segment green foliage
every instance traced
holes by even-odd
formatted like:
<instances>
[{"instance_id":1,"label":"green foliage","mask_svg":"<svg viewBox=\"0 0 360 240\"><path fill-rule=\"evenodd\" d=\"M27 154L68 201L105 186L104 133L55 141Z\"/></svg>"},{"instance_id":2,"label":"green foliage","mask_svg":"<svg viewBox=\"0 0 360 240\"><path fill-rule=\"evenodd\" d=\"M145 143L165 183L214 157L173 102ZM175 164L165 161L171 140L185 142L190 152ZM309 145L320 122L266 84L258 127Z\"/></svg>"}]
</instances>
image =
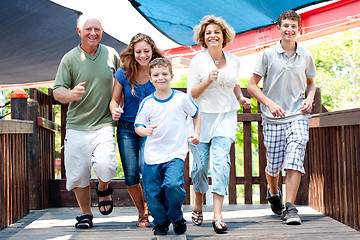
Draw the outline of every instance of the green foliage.
<instances>
[{"instance_id":1,"label":"green foliage","mask_svg":"<svg viewBox=\"0 0 360 240\"><path fill-rule=\"evenodd\" d=\"M323 37L320 39L312 40L307 43L307 47L313 55L317 72L317 76L315 80L316 87L321 87L322 103L327 109L331 111L357 107L360 107L360 29L354 29Z\"/></svg>"},{"instance_id":2,"label":"green foliage","mask_svg":"<svg viewBox=\"0 0 360 240\"><path fill-rule=\"evenodd\" d=\"M170 83L172 84L170 84L172 88L186 88L187 86L187 73L183 74L182 73L180 81L172 82Z\"/></svg>"}]
</instances>

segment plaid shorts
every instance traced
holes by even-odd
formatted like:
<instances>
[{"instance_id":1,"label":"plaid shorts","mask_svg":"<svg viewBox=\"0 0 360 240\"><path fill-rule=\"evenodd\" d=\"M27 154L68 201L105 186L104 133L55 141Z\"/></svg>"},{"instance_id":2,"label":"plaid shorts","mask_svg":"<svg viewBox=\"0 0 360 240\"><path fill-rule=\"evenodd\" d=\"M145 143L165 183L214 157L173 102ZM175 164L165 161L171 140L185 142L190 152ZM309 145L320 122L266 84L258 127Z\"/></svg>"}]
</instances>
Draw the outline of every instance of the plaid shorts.
<instances>
[{"instance_id":1,"label":"plaid shorts","mask_svg":"<svg viewBox=\"0 0 360 240\"><path fill-rule=\"evenodd\" d=\"M281 124L271 124L267 123L263 125L264 144L266 148L267 165L265 171L271 176L277 176L282 169L286 170L289 169L298 171L305 175L305 170L303 165L306 147L306 145L309 139L309 131L308 120L298 120L293 122Z\"/></svg>"}]
</instances>

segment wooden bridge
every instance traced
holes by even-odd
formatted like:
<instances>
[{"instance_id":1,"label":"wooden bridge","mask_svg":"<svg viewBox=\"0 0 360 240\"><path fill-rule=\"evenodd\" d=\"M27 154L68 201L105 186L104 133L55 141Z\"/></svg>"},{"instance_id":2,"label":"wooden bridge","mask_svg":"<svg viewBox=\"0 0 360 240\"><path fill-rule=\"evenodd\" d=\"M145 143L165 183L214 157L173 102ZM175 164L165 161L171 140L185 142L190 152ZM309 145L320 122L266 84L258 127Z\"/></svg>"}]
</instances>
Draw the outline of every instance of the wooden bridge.
<instances>
[{"instance_id":1,"label":"wooden bridge","mask_svg":"<svg viewBox=\"0 0 360 240\"><path fill-rule=\"evenodd\" d=\"M275 234L275 239L284 238L307 239L312 237L321 239L340 238L349 239L360 238L358 232L360 224L359 214L360 210L360 139L360 109L332 112L324 112L320 99L320 91L317 91L313 109L313 115L309 122L310 130L310 137L305 159L305 167L307 174L303 176L296 204L301 205L299 213L304 220L302 225L290 228L272 215L266 203L266 181L264 171L266 163L259 109L255 114L245 109L238 116L238 121L242 128L243 150L241 156L235 152L236 143L231 150L231 167L228 202L224 209L224 217L230 228L229 233L220 237L230 239L239 238L256 239L266 237L270 234ZM149 229L135 229L136 213L128 194L123 179L116 179L111 183L115 190L113 197L116 208L114 214L104 218L94 210L96 227L89 231L79 231L73 228L74 217L79 214L78 209L70 208L77 206L74 194L65 190L65 177L64 167L61 168L61 179L55 179L55 135L60 129L54 122L55 117L53 105L60 104L54 100L50 88L48 95L35 89L30 89L30 101L22 99L12 99L12 117L18 119L0 120L0 230L0 239L5 238L20 239L25 233L29 239L82 239L109 238L139 236L131 239L150 239L153 235ZM187 195L184 205L185 217L188 221L189 230L186 235L176 237L199 238L215 238L211 226L211 206L206 211L205 216L206 220L203 227L197 228L190 224L191 202L191 180L189 176L189 159L186 159L184 175ZM65 130L67 105L61 105L61 133L63 142ZM91 182L93 207L97 204L95 189L96 179ZM246 205L238 205L238 194L242 187L244 191L244 198L240 200ZM235 169L238 161L243 161L244 169ZM255 136L258 140L256 147L251 141ZM252 133L252 127L255 123L257 131ZM255 199L255 191L259 192L259 199ZM244 88L244 95L250 97ZM47 238L43 238L46 234L50 234ZM253 154L254 148L258 155Z\"/></svg>"}]
</instances>

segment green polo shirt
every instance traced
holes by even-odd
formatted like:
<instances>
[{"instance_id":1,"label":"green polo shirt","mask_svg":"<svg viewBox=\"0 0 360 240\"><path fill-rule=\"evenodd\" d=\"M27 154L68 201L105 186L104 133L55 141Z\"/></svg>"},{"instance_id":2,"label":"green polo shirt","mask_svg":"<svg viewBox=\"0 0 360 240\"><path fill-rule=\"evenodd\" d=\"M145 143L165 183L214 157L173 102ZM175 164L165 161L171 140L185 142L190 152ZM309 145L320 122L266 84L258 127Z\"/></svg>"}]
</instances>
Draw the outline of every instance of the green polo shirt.
<instances>
[{"instance_id":1,"label":"green polo shirt","mask_svg":"<svg viewBox=\"0 0 360 240\"><path fill-rule=\"evenodd\" d=\"M59 88L63 87L67 89L72 89L81 82L85 82L85 93L81 101L74 101L69 103L67 115L67 129L82 130L95 130L107 126L112 126L113 122L111 114L109 110L109 104L112 96L113 80L113 76L120 64L119 56L115 49L101 44L99 44L97 51L92 57L81 49L80 45L65 54L61 61L56 75L54 87L55 92Z\"/></svg>"}]
</instances>

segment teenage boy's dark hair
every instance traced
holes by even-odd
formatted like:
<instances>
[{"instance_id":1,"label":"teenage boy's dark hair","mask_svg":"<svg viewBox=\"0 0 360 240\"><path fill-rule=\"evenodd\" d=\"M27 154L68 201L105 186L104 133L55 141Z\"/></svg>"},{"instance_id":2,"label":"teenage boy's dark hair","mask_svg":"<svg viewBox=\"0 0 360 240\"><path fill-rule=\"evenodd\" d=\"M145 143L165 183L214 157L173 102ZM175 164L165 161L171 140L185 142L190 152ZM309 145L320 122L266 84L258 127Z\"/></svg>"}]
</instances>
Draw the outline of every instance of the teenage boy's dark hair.
<instances>
[{"instance_id":1,"label":"teenage boy's dark hair","mask_svg":"<svg viewBox=\"0 0 360 240\"><path fill-rule=\"evenodd\" d=\"M295 11L291 10L286 10L288 11L285 11L279 16L278 21L278 25L281 26L282 20L288 19L297 21L298 23L298 27L300 27L300 24L301 18Z\"/></svg>"},{"instance_id":2,"label":"teenage boy's dark hair","mask_svg":"<svg viewBox=\"0 0 360 240\"><path fill-rule=\"evenodd\" d=\"M166 67L168 68L171 75L173 75L172 66L170 61L166 58L156 58L152 60L149 64L149 75L151 75L151 69L155 68L156 67Z\"/></svg>"}]
</instances>

